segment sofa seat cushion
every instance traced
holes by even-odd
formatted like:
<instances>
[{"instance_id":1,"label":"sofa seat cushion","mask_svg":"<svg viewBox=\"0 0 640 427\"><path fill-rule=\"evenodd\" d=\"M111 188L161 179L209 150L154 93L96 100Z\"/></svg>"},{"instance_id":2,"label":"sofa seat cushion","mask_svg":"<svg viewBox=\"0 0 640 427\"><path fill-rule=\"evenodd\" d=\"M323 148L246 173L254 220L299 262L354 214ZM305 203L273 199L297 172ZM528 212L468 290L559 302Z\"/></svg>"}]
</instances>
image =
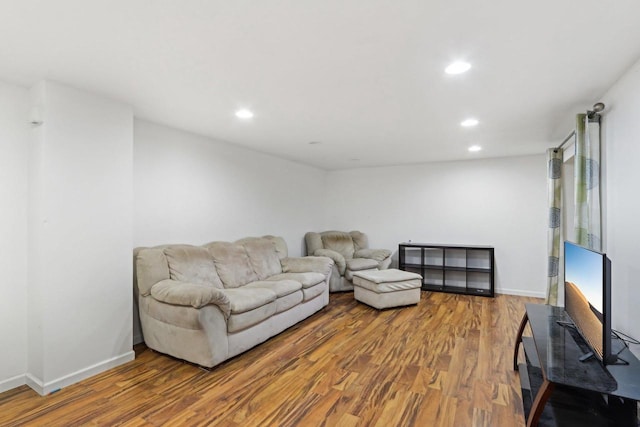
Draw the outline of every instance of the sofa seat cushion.
<instances>
[{"instance_id":1,"label":"sofa seat cushion","mask_svg":"<svg viewBox=\"0 0 640 427\"><path fill-rule=\"evenodd\" d=\"M303 302L304 295L302 290L299 290L285 296L279 297L276 301L276 313L280 313L290 309L294 307Z\"/></svg>"},{"instance_id":2,"label":"sofa seat cushion","mask_svg":"<svg viewBox=\"0 0 640 427\"><path fill-rule=\"evenodd\" d=\"M268 303L251 310L235 314L232 313L227 322L227 331L230 333L241 331L268 319L276 313L277 305L276 300ZM251 289L252 293L253 292L259 289ZM266 289L265 288L264 291L272 292ZM275 295L273 292L272 294L275 299Z\"/></svg>"},{"instance_id":3,"label":"sofa seat cushion","mask_svg":"<svg viewBox=\"0 0 640 427\"><path fill-rule=\"evenodd\" d=\"M169 269L171 279L181 282L187 282L199 285L205 285L217 288L222 289L223 285L217 273L213 258L206 248L196 246L184 245L176 245L164 248L164 253L166 257Z\"/></svg>"},{"instance_id":4,"label":"sofa seat cushion","mask_svg":"<svg viewBox=\"0 0 640 427\"><path fill-rule=\"evenodd\" d=\"M295 292L302 289L302 286L300 282L293 280L267 280L263 281L259 281L250 283L242 287L242 289L251 288L264 288L269 289L274 292L278 298L280 298Z\"/></svg>"},{"instance_id":5,"label":"sofa seat cushion","mask_svg":"<svg viewBox=\"0 0 640 427\"><path fill-rule=\"evenodd\" d=\"M327 284L323 283L320 283L313 286L305 288L303 288L303 301L306 301L305 302L317 297L323 293L327 288Z\"/></svg>"},{"instance_id":6,"label":"sofa seat cushion","mask_svg":"<svg viewBox=\"0 0 640 427\"><path fill-rule=\"evenodd\" d=\"M272 276L266 279L269 281L292 280L299 282L302 286L303 289L311 287L316 285L324 281L326 277L323 273L310 272L304 273L283 273Z\"/></svg>"},{"instance_id":7,"label":"sofa seat cushion","mask_svg":"<svg viewBox=\"0 0 640 427\"><path fill-rule=\"evenodd\" d=\"M368 270L373 269L378 267L378 263L375 259L361 258L354 258L352 259L346 260L347 269L353 272L355 271Z\"/></svg>"},{"instance_id":8,"label":"sofa seat cushion","mask_svg":"<svg viewBox=\"0 0 640 427\"><path fill-rule=\"evenodd\" d=\"M231 315L247 312L268 304L275 301L277 297L275 292L269 289L263 288L253 288L247 289L245 287L241 288L227 289L223 291L229 299L231 312Z\"/></svg>"}]
</instances>

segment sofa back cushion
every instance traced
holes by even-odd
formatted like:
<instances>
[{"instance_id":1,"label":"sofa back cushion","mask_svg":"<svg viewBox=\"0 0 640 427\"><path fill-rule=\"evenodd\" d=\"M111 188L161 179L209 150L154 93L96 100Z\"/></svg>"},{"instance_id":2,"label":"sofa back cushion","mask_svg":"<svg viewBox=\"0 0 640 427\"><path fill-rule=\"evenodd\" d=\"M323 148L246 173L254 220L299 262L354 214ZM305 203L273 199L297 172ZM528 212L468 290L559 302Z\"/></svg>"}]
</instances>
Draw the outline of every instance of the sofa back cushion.
<instances>
[{"instance_id":1,"label":"sofa back cushion","mask_svg":"<svg viewBox=\"0 0 640 427\"><path fill-rule=\"evenodd\" d=\"M287 245L285 241L282 237L270 235L266 235L261 237L261 239L265 239L271 241L275 246L277 255L280 260L288 257L288 249Z\"/></svg>"},{"instance_id":2,"label":"sofa back cushion","mask_svg":"<svg viewBox=\"0 0 640 427\"><path fill-rule=\"evenodd\" d=\"M338 231L329 231L321 233L321 238L325 249L329 249L337 252L343 255L345 259L352 259L355 251L353 240L349 233Z\"/></svg>"},{"instance_id":3,"label":"sofa back cushion","mask_svg":"<svg viewBox=\"0 0 640 427\"><path fill-rule=\"evenodd\" d=\"M170 278L170 273L165 255L162 248L137 248L134 250L135 262L135 284L140 295L144 296L148 296L153 285L159 282Z\"/></svg>"},{"instance_id":4,"label":"sofa back cushion","mask_svg":"<svg viewBox=\"0 0 640 427\"><path fill-rule=\"evenodd\" d=\"M249 258L250 263L259 280L263 280L271 276L282 273L282 268L275 244L272 240L264 238L250 238L238 240L236 243L243 245Z\"/></svg>"},{"instance_id":5,"label":"sofa back cushion","mask_svg":"<svg viewBox=\"0 0 640 427\"><path fill-rule=\"evenodd\" d=\"M174 280L202 285L212 286L216 288L223 289L223 285L217 273L213 258L206 248L188 245L176 245L165 248L164 252L169 266L170 278Z\"/></svg>"},{"instance_id":6,"label":"sofa back cushion","mask_svg":"<svg viewBox=\"0 0 640 427\"><path fill-rule=\"evenodd\" d=\"M316 232L307 232L305 235L306 255L311 256L315 256L316 251L320 249L324 249L321 234Z\"/></svg>"},{"instance_id":7,"label":"sofa back cushion","mask_svg":"<svg viewBox=\"0 0 640 427\"><path fill-rule=\"evenodd\" d=\"M350 231L349 234L350 234L352 238L354 243L355 251L363 249L368 249L369 247L368 239L367 235L359 231Z\"/></svg>"},{"instance_id":8,"label":"sofa back cushion","mask_svg":"<svg viewBox=\"0 0 640 427\"><path fill-rule=\"evenodd\" d=\"M251 282L259 280L258 277L254 271L247 253L244 246L240 244L227 242L212 242L205 246L213 257L218 274L225 288L236 288Z\"/></svg>"}]
</instances>

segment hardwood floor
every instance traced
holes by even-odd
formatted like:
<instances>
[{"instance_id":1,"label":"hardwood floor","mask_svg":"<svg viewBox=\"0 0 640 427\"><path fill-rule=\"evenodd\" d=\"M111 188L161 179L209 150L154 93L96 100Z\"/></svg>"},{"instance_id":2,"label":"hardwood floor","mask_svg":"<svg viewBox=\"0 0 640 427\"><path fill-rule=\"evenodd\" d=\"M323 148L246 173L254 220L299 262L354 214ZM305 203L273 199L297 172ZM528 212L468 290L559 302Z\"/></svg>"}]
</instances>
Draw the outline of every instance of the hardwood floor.
<instances>
[{"instance_id":1,"label":"hardwood floor","mask_svg":"<svg viewBox=\"0 0 640 427\"><path fill-rule=\"evenodd\" d=\"M518 375L512 367L513 344L525 302L540 301L532 298L498 295L495 299L470 296L423 292L419 306L379 311L354 301L351 293L332 294L329 306L312 317L253 349L208 371L136 345L136 360L42 398L26 386L0 394L0 426L128 425L133 426L181 425L252 426L431 426L444 427L491 426L524 427Z\"/></svg>"}]
</instances>

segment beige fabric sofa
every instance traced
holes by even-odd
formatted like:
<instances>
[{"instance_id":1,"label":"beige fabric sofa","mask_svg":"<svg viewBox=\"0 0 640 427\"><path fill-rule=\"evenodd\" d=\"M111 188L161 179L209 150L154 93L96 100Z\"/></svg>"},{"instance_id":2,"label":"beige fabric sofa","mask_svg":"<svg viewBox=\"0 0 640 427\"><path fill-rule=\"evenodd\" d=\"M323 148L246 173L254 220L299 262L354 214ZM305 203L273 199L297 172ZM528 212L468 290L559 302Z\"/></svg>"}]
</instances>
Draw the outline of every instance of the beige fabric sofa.
<instances>
[{"instance_id":1,"label":"beige fabric sofa","mask_svg":"<svg viewBox=\"0 0 640 427\"><path fill-rule=\"evenodd\" d=\"M353 290L353 272L358 271L384 270L388 268L391 262L391 251L384 249L369 249L368 239L366 235L359 231L345 232L341 231L327 231L323 232L308 232L305 236L307 255L314 256L323 256L331 258L334 262L333 271L330 281L330 292L348 291Z\"/></svg>"},{"instance_id":2,"label":"beige fabric sofa","mask_svg":"<svg viewBox=\"0 0 640 427\"><path fill-rule=\"evenodd\" d=\"M280 237L265 236L258 238L247 238L234 242L213 242L202 246L180 245L167 245L150 248L138 248L134 251L141 327L146 345L155 350L206 367L212 367L251 348L315 313L328 304L328 286L334 261L325 257L288 258L286 242Z\"/></svg>"}]
</instances>

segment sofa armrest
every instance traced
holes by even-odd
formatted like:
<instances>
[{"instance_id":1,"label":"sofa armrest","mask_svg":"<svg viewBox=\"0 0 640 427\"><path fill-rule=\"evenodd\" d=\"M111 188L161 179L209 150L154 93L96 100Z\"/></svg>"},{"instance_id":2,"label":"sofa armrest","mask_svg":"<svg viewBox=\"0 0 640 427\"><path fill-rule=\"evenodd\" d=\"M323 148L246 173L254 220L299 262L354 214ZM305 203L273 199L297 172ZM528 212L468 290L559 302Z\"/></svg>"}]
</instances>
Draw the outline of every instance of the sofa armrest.
<instances>
[{"instance_id":1,"label":"sofa armrest","mask_svg":"<svg viewBox=\"0 0 640 427\"><path fill-rule=\"evenodd\" d=\"M338 270L341 276L344 275L346 268L346 261L343 255L336 251L328 249L317 249L313 255L318 256L328 257L332 259L335 263Z\"/></svg>"},{"instance_id":2,"label":"sofa armrest","mask_svg":"<svg viewBox=\"0 0 640 427\"><path fill-rule=\"evenodd\" d=\"M391 251L386 249L360 249L354 252L354 258L364 258L371 259L375 260L379 262L382 261L391 256Z\"/></svg>"},{"instance_id":3,"label":"sofa armrest","mask_svg":"<svg viewBox=\"0 0 640 427\"><path fill-rule=\"evenodd\" d=\"M200 308L209 304L213 304L218 306L227 319L230 314L230 301L227 295L221 290L213 287L168 279L165 279L153 285L151 289L151 296L158 301L174 305L189 306L196 308Z\"/></svg>"},{"instance_id":4,"label":"sofa armrest","mask_svg":"<svg viewBox=\"0 0 640 427\"><path fill-rule=\"evenodd\" d=\"M332 259L322 256L307 256L305 257L293 257L283 258L281 261L283 273L293 273L316 272L324 274L326 276L329 274L334 263Z\"/></svg>"}]
</instances>

